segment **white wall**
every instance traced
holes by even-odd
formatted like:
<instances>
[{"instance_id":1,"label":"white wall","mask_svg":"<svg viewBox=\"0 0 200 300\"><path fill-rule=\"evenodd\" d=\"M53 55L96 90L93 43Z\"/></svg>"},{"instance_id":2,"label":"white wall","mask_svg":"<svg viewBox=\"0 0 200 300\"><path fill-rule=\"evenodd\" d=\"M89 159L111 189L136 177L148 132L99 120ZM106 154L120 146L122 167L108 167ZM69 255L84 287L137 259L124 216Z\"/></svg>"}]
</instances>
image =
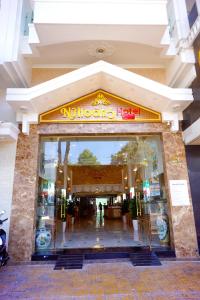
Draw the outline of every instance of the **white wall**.
<instances>
[{"instance_id":1,"label":"white wall","mask_svg":"<svg viewBox=\"0 0 200 300\"><path fill-rule=\"evenodd\" d=\"M25 12L28 10L27 6L28 0L1 0L0 17L0 81L0 88L15 87L25 87L29 85L31 76L31 72L29 64L22 56L21 42L23 37L24 31L24 24Z\"/></svg>"},{"instance_id":2,"label":"white wall","mask_svg":"<svg viewBox=\"0 0 200 300\"><path fill-rule=\"evenodd\" d=\"M59 24L129 24L148 25L152 24L157 25L167 25L166 2L165 0L156 1L154 0L125 0L127 1L121 0L67 0L47 0L43 1L39 0L34 0L34 23Z\"/></svg>"},{"instance_id":3,"label":"white wall","mask_svg":"<svg viewBox=\"0 0 200 300\"><path fill-rule=\"evenodd\" d=\"M6 101L6 90L0 90L0 121L7 122L11 122L15 124L16 122L16 114L14 110Z\"/></svg>"},{"instance_id":4,"label":"white wall","mask_svg":"<svg viewBox=\"0 0 200 300\"><path fill-rule=\"evenodd\" d=\"M12 202L13 185L14 175L15 162L16 152L16 146L17 142L0 142L0 211L5 210L6 212L3 217L8 217L8 221L4 223L3 228L5 231L6 229L7 237L7 244L8 242L9 234L10 218Z\"/></svg>"}]
</instances>

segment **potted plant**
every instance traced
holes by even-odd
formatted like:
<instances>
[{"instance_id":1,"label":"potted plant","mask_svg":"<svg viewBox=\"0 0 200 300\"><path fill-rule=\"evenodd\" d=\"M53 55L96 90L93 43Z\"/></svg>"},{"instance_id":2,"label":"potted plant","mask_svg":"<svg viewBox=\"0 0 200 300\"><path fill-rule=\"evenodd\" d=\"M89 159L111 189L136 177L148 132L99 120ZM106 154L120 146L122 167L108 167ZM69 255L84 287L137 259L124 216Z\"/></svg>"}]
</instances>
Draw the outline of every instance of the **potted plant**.
<instances>
[{"instance_id":1,"label":"potted plant","mask_svg":"<svg viewBox=\"0 0 200 300\"><path fill-rule=\"evenodd\" d=\"M137 241L139 240L138 231L138 206L136 197L135 197L131 199L130 200L129 208L132 220L134 233L134 238L135 242L137 239Z\"/></svg>"}]
</instances>

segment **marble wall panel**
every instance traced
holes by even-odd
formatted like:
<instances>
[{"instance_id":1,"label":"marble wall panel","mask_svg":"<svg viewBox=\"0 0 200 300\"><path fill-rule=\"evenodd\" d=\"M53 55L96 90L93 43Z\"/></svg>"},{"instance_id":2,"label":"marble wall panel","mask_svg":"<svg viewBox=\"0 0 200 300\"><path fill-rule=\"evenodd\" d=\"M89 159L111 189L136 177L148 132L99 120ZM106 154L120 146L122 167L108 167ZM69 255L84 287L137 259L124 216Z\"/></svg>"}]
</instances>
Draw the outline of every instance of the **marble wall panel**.
<instances>
[{"instance_id":1,"label":"marble wall panel","mask_svg":"<svg viewBox=\"0 0 200 300\"><path fill-rule=\"evenodd\" d=\"M37 133L37 125L32 125L29 136L26 136L20 133L18 139L16 157L14 180L13 194L11 218L10 230L9 249L9 253L12 259L18 261L23 261L30 260L34 247L34 238L35 216L35 204L37 184L37 172L38 150L39 135Z\"/></svg>"},{"instance_id":2,"label":"marble wall panel","mask_svg":"<svg viewBox=\"0 0 200 300\"><path fill-rule=\"evenodd\" d=\"M163 145L165 165L166 181L166 185L169 203L170 214L171 218L171 222L173 241L177 257L194 257L198 256L198 251L196 233L191 197L189 181L188 176L187 166L185 153L185 149L182 138L182 134L180 133L162 132L163 140ZM173 206L172 203L169 187L169 180L187 180L189 190L190 200L190 205L186 206Z\"/></svg>"},{"instance_id":3,"label":"marble wall panel","mask_svg":"<svg viewBox=\"0 0 200 300\"><path fill-rule=\"evenodd\" d=\"M116 124L112 123L113 124L105 123L100 123L98 124L48 124L48 126L45 124L40 124L38 127L38 133L42 135L66 134L71 135L85 135L89 134L93 135L110 134L118 135L129 134L140 134L144 133L148 134L155 133L160 133L164 131L170 132L169 128L166 124L158 123L139 123L135 124L121 123Z\"/></svg>"}]
</instances>

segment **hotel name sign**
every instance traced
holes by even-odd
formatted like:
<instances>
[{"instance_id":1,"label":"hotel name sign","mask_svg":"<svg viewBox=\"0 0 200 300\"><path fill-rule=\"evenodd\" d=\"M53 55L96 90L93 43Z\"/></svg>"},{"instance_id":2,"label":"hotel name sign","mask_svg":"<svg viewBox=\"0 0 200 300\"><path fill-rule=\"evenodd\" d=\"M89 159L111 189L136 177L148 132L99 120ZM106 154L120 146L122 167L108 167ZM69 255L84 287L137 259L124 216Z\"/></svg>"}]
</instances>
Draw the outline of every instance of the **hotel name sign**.
<instances>
[{"instance_id":1,"label":"hotel name sign","mask_svg":"<svg viewBox=\"0 0 200 300\"><path fill-rule=\"evenodd\" d=\"M40 123L100 123L121 122L119 123L127 122L131 122L135 123L140 122L161 122L161 114L157 112L139 105L133 102L114 95L109 93L102 90L98 90L98 91L72 101L40 115Z\"/></svg>"}]
</instances>

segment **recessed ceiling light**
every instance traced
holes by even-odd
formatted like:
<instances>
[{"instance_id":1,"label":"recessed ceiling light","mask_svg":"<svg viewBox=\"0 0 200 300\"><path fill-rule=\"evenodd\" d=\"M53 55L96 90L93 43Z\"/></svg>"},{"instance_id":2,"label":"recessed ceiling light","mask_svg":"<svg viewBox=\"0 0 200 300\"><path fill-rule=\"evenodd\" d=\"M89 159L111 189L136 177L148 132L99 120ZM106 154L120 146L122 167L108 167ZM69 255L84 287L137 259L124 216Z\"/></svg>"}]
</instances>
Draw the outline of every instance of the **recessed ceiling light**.
<instances>
[{"instance_id":1,"label":"recessed ceiling light","mask_svg":"<svg viewBox=\"0 0 200 300\"><path fill-rule=\"evenodd\" d=\"M88 54L99 59L109 56L111 56L114 52L115 50L111 43L101 41L91 44L88 48Z\"/></svg>"},{"instance_id":2,"label":"recessed ceiling light","mask_svg":"<svg viewBox=\"0 0 200 300\"><path fill-rule=\"evenodd\" d=\"M105 52L105 49L103 48L98 48L97 47L96 52L101 54Z\"/></svg>"}]
</instances>

